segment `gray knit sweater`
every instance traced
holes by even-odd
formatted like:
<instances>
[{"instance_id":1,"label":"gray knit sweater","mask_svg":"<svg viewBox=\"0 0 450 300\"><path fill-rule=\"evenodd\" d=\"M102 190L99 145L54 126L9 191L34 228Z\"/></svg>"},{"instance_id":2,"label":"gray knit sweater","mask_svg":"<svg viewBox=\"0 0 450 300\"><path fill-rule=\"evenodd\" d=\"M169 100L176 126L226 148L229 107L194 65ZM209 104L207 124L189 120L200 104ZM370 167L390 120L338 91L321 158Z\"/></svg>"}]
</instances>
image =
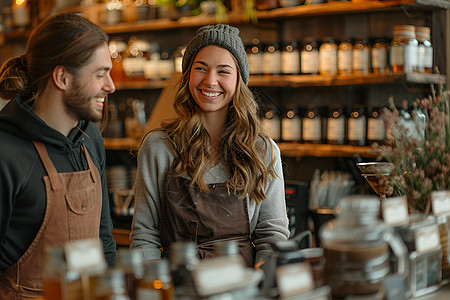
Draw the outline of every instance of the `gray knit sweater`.
<instances>
[{"instance_id":1,"label":"gray knit sweater","mask_svg":"<svg viewBox=\"0 0 450 300\"><path fill-rule=\"evenodd\" d=\"M165 133L156 131L147 135L138 154L138 170L134 188L135 196L135 207L131 238L131 247L143 249L145 259L155 259L161 257L161 245L159 225L161 218L161 202L164 198L164 186L168 172L174 159L174 155L167 142ZM273 167L278 176L271 179L265 189L266 199L258 205L247 196L247 200L251 234L256 248L256 262L265 257L271 249L269 242L280 240L285 240L289 237L288 222L286 210L282 163L278 146L271 140L273 148ZM228 176L225 167L220 163L207 170L205 177L206 184L219 183L225 182ZM270 146L264 159L270 169Z\"/></svg>"}]
</instances>

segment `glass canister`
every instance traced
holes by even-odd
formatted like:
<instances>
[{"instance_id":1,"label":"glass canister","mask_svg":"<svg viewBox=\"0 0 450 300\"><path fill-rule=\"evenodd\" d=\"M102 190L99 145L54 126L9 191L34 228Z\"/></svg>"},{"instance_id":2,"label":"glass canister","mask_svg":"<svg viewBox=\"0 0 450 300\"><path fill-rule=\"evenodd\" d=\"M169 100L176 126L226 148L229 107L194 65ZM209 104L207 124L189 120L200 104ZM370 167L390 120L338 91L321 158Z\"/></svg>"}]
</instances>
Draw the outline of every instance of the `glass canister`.
<instances>
[{"instance_id":1,"label":"glass canister","mask_svg":"<svg viewBox=\"0 0 450 300\"><path fill-rule=\"evenodd\" d=\"M337 60L338 46L334 39L330 37L326 37L323 42L319 49L319 71L321 75L334 76L337 74L338 65Z\"/></svg>"},{"instance_id":2,"label":"glass canister","mask_svg":"<svg viewBox=\"0 0 450 300\"><path fill-rule=\"evenodd\" d=\"M301 51L301 63L300 61L301 69L301 74L319 74L319 49L317 41L310 37L307 37Z\"/></svg>"},{"instance_id":3,"label":"glass canister","mask_svg":"<svg viewBox=\"0 0 450 300\"><path fill-rule=\"evenodd\" d=\"M379 217L380 202L377 197L370 195L352 195L343 198L340 205L336 208L337 217L320 228L319 234L325 257L324 277L325 283L331 287L333 298L343 298L349 296L360 296L377 295L381 293L381 286L384 279L392 273L390 261L391 261L390 248L398 264L397 271L398 275L403 278L406 274L407 266L407 249L400 237L394 234L392 229L383 224Z\"/></svg>"},{"instance_id":4,"label":"glass canister","mask_svg":"<svg viewBox=\"0 0 450 300\"><path fill-rule=\"evenodd\" d=\"M248 60L249 68L249 73L253 75L260 75L262 74L263 58L263 51L261 43L259 39L255 38L253 38L251 44L247 46L246 51Z\"/></svg>"},{"instance_id":5,"label":"glass canister","mask_svg":"<svg viewBox=\"0 0 450 300\"><path fill-rule=\"evenodd\" d=\"M351 39L347 39L343 41L339 44L337 55L338 53L338 73L341 75L351 75L353 74L352 67L352 57L353 45Z\"/></svg>"}]
</instances>

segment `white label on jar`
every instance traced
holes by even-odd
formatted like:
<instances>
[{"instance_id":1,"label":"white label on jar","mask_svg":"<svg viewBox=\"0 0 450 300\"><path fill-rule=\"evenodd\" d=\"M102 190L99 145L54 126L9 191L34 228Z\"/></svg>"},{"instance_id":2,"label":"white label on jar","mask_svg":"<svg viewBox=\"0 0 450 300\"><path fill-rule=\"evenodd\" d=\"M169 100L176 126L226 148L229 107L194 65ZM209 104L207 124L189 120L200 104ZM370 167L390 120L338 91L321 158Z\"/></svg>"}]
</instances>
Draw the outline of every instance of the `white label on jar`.
<instances>
[{"instance_id":1,"label":"white label on jar","mask_svg":"<svg viewBox=\"0 0 450 300\"><path fill-rule=\"evenodd\" d=\"M298 117L290 118L283 118L282 121L282 140L287 141L300 141L301 137L301 119L297 116Z\"/></svg>"},{"instance_id":2,"label":"white label on jar","mask_svg":"<svg viewBox=\"0 0 450 300\"><path fill-rule=\"evenodd\" d=\"M424 66L426 68L433 68L433 48L431 47L426 47L425 51Z\"/></svg>"},{"instance_id":3,"label":"white label on jar","mask_svg":"<svg viewBox=\"0 0 450 300\"><path fill-rule=\"evenodd\" d=\"M333 141L340 141L344 140L345 136L345 119L344 117L341 117L337 118L328 118L327 129L327 139Z\"/></svg>"},{"instance_id":4,"label":"white label on jar","mask_svg":"<svg viewBox=\"0 0 450 300\"><path fill-rule=\"evenodd\" d=\"M404 51L403 46L392 46L390 49L390 58L391 66L395 65L399 66L403 66L404 64Z\"/></svg>"},{"instance_id":5,"label":"white label on jar","mask_svg":"<svg viewBox=\"0 0 450 300\"><path fill-rule=\"evenodd\" d=\"M320 141L322 137L322 127L321 118L316 118L312 119L308 118L304 118L303 121L303 140L306 141Z\"/></svg>"},{"instance_id":6,"label":"white label on jar","mask_svg":"<svg viewBox=\"0 0 450 300\"><path fill-rule=\"evenodd\" d=\"M277 268L275 273L275 277L280 295L281 298L284 298L292 296L297 296L314 289L314 281L310 264L306 262L298 262L296 263L288 264L281 266Z\"/></svg>"},{"instance_id":7,"label":"white label on jar","mask_svg":"<svg viewBox=\"0 0 450 300\"><path fill-rule=\"evenodd\" d=\"M321 50L319 54L319 69L320 73L327 73L336 74L337 70L337 49L330 47L330 49L325 50Z\"/></svg>"},{"instance_id":8,"label":"white label on jar","mask_svg":"<svg viewBox=\"0 0 450 300\"><path fill-rule=\"evenodd\" d=\"M369 118L368 120L367 139L371 141L380 141L385 139L386 135L386 129L384 120L380 118Z\"/></svg>"},{"instance_id":9,"label":"white label on jar","mask_svg":"<svg viewBox=\"0 0 450 300\"><path fill-rule=\"evenodd\" d=\"M302 51L301 54L301 71L302 73L311 74L315 74L319 73L319 54L318 50L314 50L310 51Z\"/></svg>"},{"instance_id":10,"label":"white label on jar","mask_svg":"<svg viewBox=\"0 0 450 300\"><path fill-rule=\"evenodd\" d=\"M372 48L372 66L373 68L377 68L382 70L386 68L387 66L387 50L384 48Z\"/></svg>"},{"instance_id":11,"label":"white label on jar","mask_svg":"<svg viewBox=\"0 0 450 300\"><path fill-rule=\"evenodd\" d=\"M150 289L144 288L137 288L136 293L136 299L139 300L147 300L151 299L158 300L162 298L162 296L161 291L157 290Z\"/></svg>"},{"instance_id":12,"label":"white label on jar","mask_svg":"<svg viewBox=\"0 0 450 300\"><path fill-rule=\"evenodd\" d=\"M300 73L300 55L299 51L293 51L291 52L283 51L281 56L282 60L282 65L281 69L283 74L296 74Z\"/></svg>"},{"instance_id":13,"label":"white label on jar","mask_svg":"<svg viewBox=\"0 0 450 300\"><path fill-rule=\"evenodd\" d=\"M363 116L360 117L355 119L356 118L350 118L348 121L348 140L351 141L362 141L365 139L366 135L366 118Z\"/></svg>"},{"instance_id":14,"label":"white label on jar","mask_svg":"<svg viewBox=\"0 0 450 300\"><path fill-rule=\"evenodd\" d=\"M446 214L450 213L450 190L441 190L439 191L435 191L431 193L432 209L434 215L439 215Z\"/></svg>"},{"instance_id":15,"label":"white label on jar","mask_svg":"<svg viewBox=\"0 0 450 300\"><path fill-rule=\"evenodd\" d=\"M279 118L275 117L271 119L263 119L263 129L266 134L271 138L274 140L279 140L281 135L280 131L281 127Z\"/></svg>"},{"instance_id":16,"label":"white label on jar","mask_svg":"<svg viewBox=\"0 0 450 300\"><path fill-rule=\"evenodd\" d=\"M263 58L263 54L261 53L254 54L252 53L253 54L248 54L249 72L251 74L261 74L262 72Z\"/></svg>"},{"instance_id":17,"label":"white label on jar","mask_svg":"<svg viewBox=\"0 0 450 300\"><path fill-rule=\"evenodd\" d=\"M352 72L352 51L351 49L349 50L338 50L338 68L339 72Z\"/></svg>"},{"instance_id":18,"label":"white label on jar","mask_svg":"<svg viewBox=\"0 0 450 300\"><path fill-rule=\"evenodd\" d=\"M415 44L412 42L405 46L404 51L405 58L404 61L404 68L405 72L412 72L417 71L418 51L418 49L417 40Z\"/></svg>"},{"instance_id":19,"label":"white label on jar","mask_svg":"<svg viewBox=\"0 0 450 300\"><path fill-rule=\"evenodd\" d=\"M418 46L417 63L417 68L419 72L423 72L424 71L425 63L425 47L424 45L420 45Z\"/></svg>"},{"instance_id":20,"label":"white label on jar","mask_svg":"<svg viewBox=\"0 0 450 300\"><path fill-rule=\"evenodd\" d=\"M437 225L433 225L425 228L421 230L418 230L415 234L415 247L417 252L421 254L424 253L439 249L441 245L440 242L440 234Z\"/></svg>"},{"instance_id":21,"label":"white label on jar","mask_svg":"<svg viewBox=\"0 0 450 300\"><path fill-rule=\"evenodd\" d=\"M382 213L383 221L386 225L391 226L398 226L408 224L409 220L409 217L407 204L407 200L405 196L400 197L390 197L386 198L381 202L382 206Z\"/></svg>"},{"instance_id":22,"label":"white label on jar","mask_svg":"<svg viewBox=\"0 0 450 300\"><path fill-rule=\"evenodd\" d=\"M358 71L364 74L368 73L369 69L369 50L367 49L354 49L353 52L353 69Z\"/></svg>"},{"instance_id":23,"label":"white label on jar","mask_svg":"<svg viewBox=\"0 0 450 300\"><path fill-rule=\"evenodd\" d=\"M262 68L263 74L280 74L281 72L281 51L276 51L272 53L268 52L264 52L263 55L263 61Z\"/></svg>"},{"instance_id":24,"label":"white label on jar","mask_svg":"<svg viewBox=\"0 0 450 300\"><path fill-rule=\"evenodd\" d=\"M122 61L122 66L124 71L126 75L131 77L138 76L143 76L144 74L144 66L145 64L148 60L145 58L136 58L132 57L134 58L124 58Z\"/></svg>"}]
</instances>

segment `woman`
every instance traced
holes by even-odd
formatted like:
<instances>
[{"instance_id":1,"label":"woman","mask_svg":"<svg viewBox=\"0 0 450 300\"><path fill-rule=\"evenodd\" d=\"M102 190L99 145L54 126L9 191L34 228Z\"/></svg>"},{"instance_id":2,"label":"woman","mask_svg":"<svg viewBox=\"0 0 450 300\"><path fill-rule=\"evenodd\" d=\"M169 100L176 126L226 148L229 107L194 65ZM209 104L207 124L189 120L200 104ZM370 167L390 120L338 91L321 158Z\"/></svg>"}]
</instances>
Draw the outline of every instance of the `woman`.
<instances>
[{"instance_id":1,"label":"woman","mask_svg":"<svg viewBox=\"0 0 450 300\"><path fill-rule=\"evenodd\" d=\"M261 132L261 123L257 113L258 108L252 93L247 86L249 75L247 56L237 29L226 24L201 27L185 49L182 66L183 72L174 104L174 108L178 116L174 121L163 123L161 128L147 134L138 152L138 172L135 185L135 199L136 203L131 237L132 247L144 249L145 259L161 258L161 250L164 257L170 256L170 244L176 241L192 241L198 243L198 253L201 258L212 256L215 242L226 240L235 240L239 242L241 253L250 267L262 259L271 250L270 242L287 239L289 234L286 212L282 166L279 149L275 143Z\"/></svg>"}]
</instances>

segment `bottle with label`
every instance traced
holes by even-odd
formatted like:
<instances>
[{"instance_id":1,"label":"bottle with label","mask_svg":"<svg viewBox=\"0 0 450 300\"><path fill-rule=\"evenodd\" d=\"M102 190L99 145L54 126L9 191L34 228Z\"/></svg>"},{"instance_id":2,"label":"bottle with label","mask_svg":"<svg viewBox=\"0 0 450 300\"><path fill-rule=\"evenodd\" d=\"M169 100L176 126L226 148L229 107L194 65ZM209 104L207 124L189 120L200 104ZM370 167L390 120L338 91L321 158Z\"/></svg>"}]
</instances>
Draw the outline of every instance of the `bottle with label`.
<instances>
[{"instance_id":1,"label":"bottle with label","mask_svg":"<svg viewBox=\"0 0 450 300\"><path fill-rule=\"evenodd\" d=\"M430 33L430 27L416 26L416 36L419 43L418 48L418 71L424 73L432 73L433 65L433 47L431 42Z\"/></svg>"},{"instance_id":2,"label":"bottle with label","mask_svg":"<svg viewBox=\"0 0 450 300\"><path fill-rule=\"evenodd\" d=\"M416 39L415 26L411 25L395 25L394 28L394 37L391 43L390 52L390 65L393 73L409 72L413 72L417 70L417 62L418 42Z\"/></svg>"},{"instance_id":3,"label":"bottle with label","mask_svg":"<svg viewBox=\"0 0 450 300\"><path fill-rule=\"evenodd\" d=\"M350 39L346 39L339 44L338 51L338 71L339 75L352 75L353 71L352 70L353 66L352 65L352 55L353 47L352 43Z\"/></svg>"},{"instance_id":4,"label":"bottle with label","mask_svg":"<svg viewBox=\"0 0 450 300\"><path fill-rule=\"evenodd\" d=\"M298 111L295 107L295 105L287 105L285 113L283 115L281 132L283 141L295 141L299 142L301 139L301 119L298 113Z\"/></svg>"},{"instance_id":5,"label":"bottle with label","mask_svg":"<svg viewBox=\"0 0 450 300\"><path fill-rule=\"evenodd\" d=\"M352 145L362 146L366 144L366 116L362 105L353 105L352 109L348 117L348 143Z\"/></svg>"},{"instance_id":6,"label":"bottle with label","mask_svg":"<svg viewBox=\"0 0 450 300\"><path fill-rule=\"evenodd\" d=\"M286 43L283 49L281 54L282 62L281 68L282 74L289 74L293 75L301 73L300 72L300 51L298 47L298 45L296 41L291 41L287 43Z\"/></svg>"},{"instance_id":7,"label":"bottle with label","mask_svg":"<svg viewBox=\"0 0 450 300\"><path fill-rule=\"evenodd\" d=\"M95 282L93 295L95 300L114 300L118 299L123 300L130 300L130 297L127 291L125 281L125 275L121 269L111 269L100 275L100 276Z\"/></svg>"},{"instance_id":8,"label":"bottle with label","mask_svg":"<svg viewBox=\"0 0 450 300\"><path fill-rule=\"evenodd\" d=\"M372 44L371 52L372 56L372 70L374 74L388 74L388 46L385 38L381 37L377 38L375 38Z\"/></svg>"},{"instance_id":9,"label":"bottle with label","mask_svg":"<svg viewBox=\"0 0 450 300\"><path fill-rule=\"evenodd\" d=\"M281 51L279 45L279 43L275 42L266 45L265 49L264 47L262 70L263 74L268 75L279 75L281 72L281 66L282 62L281 55Z\"/></svg>"},{"instance_id":10,"label":"bottle with label","mask_svg":"<svg viewBox=\"0 0 450 300\"><path fill-rule=\"evenodd\" d=\"M323 42L319 49L319 71L321 75L333 76L337 74L337 51L338 47L335 41L330 37L326 37Z\"/></svg>"},{"instance_id":11,"label":"bottle with label","mask_svg":"<svg viewBox=\"0 0 450 300\"><path fill-rule=\"evenodd\" d=\"M169 51L165 50L162 50L160 55L159 66L159 71L160 79L165 80L170 79L170 78L174 71L175 70L174 61L170 56Z\"/></svg>"},{"instance_id":12,"label":"bottle with label","mask_svg":"<svg viewBox=\"0 0 450 300\"><path fill-rule=\"evenodd\" d=\"M302 136L302 140L307 143L322 143L322 118L319 109L315 105L311 104L307 106L306 112L302 120L302 130L303 128Z\"/></svg>"},{"instance_id":13,"label":"bottle with label","mask_svg":"<svg viewBox=\"0 0 450 300\"><path fill-rule=\"evenodd\" d=\"M268 105L265 113L263 119L263 131L271 138L275 141L279 141L281 137L281 127L280 112L272 105Z\"/></svg>"},{"instance_id":14,"label":"bottle with label","mask_svg":"<svg viewBox=\"0 0 450 300\"><path fill-rule=\"evenodd\" d=\"M142 279L144 275L144 261L141 249L136 249L120 248L118 251L118 267L124 272L127 291L130 296L131 300L136 300L136 294L135 292L139 283Z\"/></svg>"},{"instance_id":15,"label":"bottle with label","mask_svg":"<svg viewBox=\"0 0 450 300\"><path fill-rule=\"evenodd\" d=\"M345 143L345 137L346 119L345 114L343 108L339 107L335 107L331 109L327 119L327 144L338 144L340 145Z\"/></svg>"},{"instance_id":16,"label":"bottle with label","mask_svg":"<svg viewBox=\"0 0 450 300\"><path fill-rule=\"evenodd\" d=\"M148 261L145 265L145 270L143 280L139 284L136 291L137 300L155 299L164 300L170 300L174 299L174 287L171 276L170 269L169 261L165 259L160 259Z\"/></svg>"},{"instance_id":17,"label":"bottle with label","mask_svg":"<svg viewBox=\"0 0 450 300\"><path fill-rule=\"evenodd\" d=\"M195 290L191 271L192 272L200 261L197 254L197 247L196 243L192 242L174 242L171 246L171 250L170 265L171 275L173 283L175 290L175 294L180 294L191 293Z\"/></svg>"},{"instance_id":18,"label":"bottle with label","mask_svg":"<svg viewBox=\"0 0 450 300\"><path fill-rule=\"evenodd\" d=\"M249 68L249 73L252 75L260 75L264 72L262 71L263 61L263 49L259 39L255 38L254 37L251 44L247 46L246 51L248 60Z\"/></svg>"},{"instance_id":19,"label":"bottle with label","mask_svg":"<svg viewBox=\"0 0 450 300\"><path fill-rule=\"evenodd\" d=\"M62 279L67 268L64 256L64 247L47 247L45 251L45 261L43 273L44 287L44 299L53 299L58 300L63 299L63 284Z\"/></svg>"},{"instance_id":20,"label":"bottle with label","mask_svg":"<svg viewBox=\"0 0 450 300\"><path fill-rule=\"evenodd\" d=\"M374 143L382 144L385 142L386 136L386 129L385 122L382 118L381 116L383 109L384 108L373 108L373 109L368 116L367 123L367 140L369 145L373 144Z\"/></svg>"},{"instance_id":21,"label":"bottle with label","mask_svg":"<svg viewBox=\"0 0 450 300\"><path fill-rule=\"evenodd\" d=\"M301 53L301 74L319 74L319 50L317 41L311 38L306 38L305 43L302 48Z\"/></svg>"},{"instance_id":22,"label":"bottle with label","mask_svg":"<svg viewBox=\"0 0 450 300\"><path fill-rule=\"evenodd\" d=\"M367 39L357 39L355 43L354 42L353 53L353 57L352 61L353 69L353 73L356 75L365 75L369 73L370 61L370 45Z\"/></svg>"}]
</instances>

